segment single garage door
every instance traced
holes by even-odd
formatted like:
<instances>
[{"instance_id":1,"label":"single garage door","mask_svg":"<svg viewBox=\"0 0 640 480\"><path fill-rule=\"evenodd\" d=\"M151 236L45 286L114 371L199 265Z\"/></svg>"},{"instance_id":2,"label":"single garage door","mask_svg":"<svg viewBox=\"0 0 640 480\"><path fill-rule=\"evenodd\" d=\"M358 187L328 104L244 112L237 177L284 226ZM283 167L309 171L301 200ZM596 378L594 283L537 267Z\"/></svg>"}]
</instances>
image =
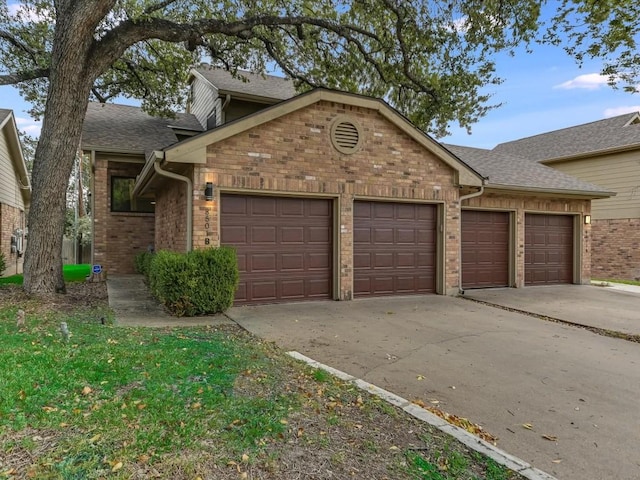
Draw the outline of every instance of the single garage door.
<instances>
[{"instance_id":1,"label":"single garage door","mask_svg":"<svg viewBox=\"0 0 640 480\"><path fill-rule=\"evenodd\" d=\"M427 293L435 292L436 239L437 209L435 205L360 201L354 201L354 260L354 296L367 296Z\"/></svg>"},{"instance_id":2,"label":"single garage door","mask_svg":"<svg viewBox=\"0 0 640 480\"><path fill-rule=\"evenodd\" d=\"M573 283L574 221L572 216L563 215L525 214L525 285L541 285Z\"/></svg>"},{"instance_id":3,"label":"single garage door","mask_svg":"<svg viewBox=\"0 0 640 480\"><path fill-rule=\"evenodd\" d=\"M509 220L510 216L508 212L500 212L469 210L462 210L462 282L463 288L473 288L504 287L509 286Z\"/></svg>"},{"instance_id":4,"label":"single garage door","mask_svg":"<svg viewBox=\"0 0 640 480\"><path fill-rule=\"evenodd\" d=\"M236 247L240 276L240 280L235 299L236 304L257 303L268 303L303 300L332 298L332 201L324 199L237 195L221 195L221 244Z\"/></svg>"}]
</instances>

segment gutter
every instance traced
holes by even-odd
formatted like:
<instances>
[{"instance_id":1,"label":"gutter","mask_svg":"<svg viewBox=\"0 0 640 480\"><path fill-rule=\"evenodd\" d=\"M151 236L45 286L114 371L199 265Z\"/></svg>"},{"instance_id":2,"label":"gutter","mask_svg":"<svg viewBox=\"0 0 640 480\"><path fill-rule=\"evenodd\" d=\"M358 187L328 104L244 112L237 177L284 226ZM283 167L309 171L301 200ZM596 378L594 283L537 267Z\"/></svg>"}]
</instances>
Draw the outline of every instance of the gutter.
<instances>
[{"instance_id":1,"label":"gutter","mask_svg":"<svg viewBox=\"0 0 640 480\"><path fill-rule=\"evenodd\" d=\"M459 279L458 292L460 295L464 295L464 290L462 286L462 204L463 200L465 200L480 196L484 193L485 185L487 178L483 178L483 184L478 191L459 197L460 212L459 219L459 235L460 239L459 244L459 253L458 251L459 259L459 274L458 272Z\"/></svg>"},{"instance_id":2,"label":"gutter","mask_svg":"<svg viewBox=\"0 0 640 480\"><path fill-rule=\"evenodd\" d=\"M511 185L491 184L487 187L491 190L531 193L536 193L556 195L561 197L574 196L584 197L586 199L591 199L606 198L616 196L617 192L597 191L547 188L541 187L527 187Z\"/></svg>"},{"instance_id":3,"label":"gutter","mask_svg":"<svg viewBox=\"0 0 640 480\"><path fill-rule=\"evenodd\" d=\"M193 211L193 185L190 178L171 172L161 169L160 164L161 160L164 159L164 152L158 151L154 151L155 158L153 162L154 171L159 175L176 180L185 182L187 187L187 203L186 248L186 252L190 252L192 249Z\"/></svg>"}]
</instances>

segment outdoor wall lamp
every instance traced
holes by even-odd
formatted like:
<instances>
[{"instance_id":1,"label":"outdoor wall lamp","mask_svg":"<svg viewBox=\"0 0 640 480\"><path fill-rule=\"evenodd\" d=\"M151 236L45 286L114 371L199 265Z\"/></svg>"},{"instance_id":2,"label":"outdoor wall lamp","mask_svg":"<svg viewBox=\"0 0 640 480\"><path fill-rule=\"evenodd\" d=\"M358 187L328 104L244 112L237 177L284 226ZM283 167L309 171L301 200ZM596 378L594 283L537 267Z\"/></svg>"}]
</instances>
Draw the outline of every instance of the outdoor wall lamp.
<instances>
[{"instance_id":1,"label":"outdoor wall lamp","mask_svg":"<svg viewBox=\"0 0 640 480\"><path fill-rule=\"evenodd\" d=\"M214 192L213 183L211 182L206 182L205 191L204 189L205 200L208 201L212 201L213 199Z\"/></svg>"},{"instance_id":2,"label":"outdoor wall lamp","mask_svg":"<svg viewBox=\"0 0 640 480\"><path fill-rule=\"evenodd\" d=\"M585 215L584 218L584 224L587 225L591 224L591 215Z\"/></svg>"}]
</instances>

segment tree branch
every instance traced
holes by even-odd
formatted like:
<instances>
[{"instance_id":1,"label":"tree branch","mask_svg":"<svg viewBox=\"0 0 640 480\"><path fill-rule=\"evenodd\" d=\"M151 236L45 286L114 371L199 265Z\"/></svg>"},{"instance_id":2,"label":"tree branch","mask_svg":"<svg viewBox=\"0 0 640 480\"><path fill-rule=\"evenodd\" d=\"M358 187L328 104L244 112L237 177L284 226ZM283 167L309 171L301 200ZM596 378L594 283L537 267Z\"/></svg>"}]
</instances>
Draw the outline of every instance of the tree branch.
<instances>
[{"instance_id":1,"label":"tree branch","mask_svg":"<svg viewBox=\"0 0 640 480\"><path fill-rule=\"evenodd\" d=\"M150 14L163 9L172 4L176 2L178 0L164 0L148 6L148 7L143 10L143 14L146 15L150 15Z\"/></svg>"},{"instance_id":2,"label":"tree branch","mask_svg":"<svg viewBox=\"0 0 640 480\"><path fill-rule=\"evenodd\" d=\"M36 57L38 53L33 49L16 37L9 32L5 30L0 30L0 39L3 39L15 47L21 50L27 54L36 65L38 63Z\"/></svg>"},{"instance_id":3,"label":"tree branch","mask_svg":"<svg viewBox=\"0 0 640 480\"><path fill-rule=\"evenodd\" d=\"M0 76L0 86L7 85L13 85L22 82L24 82L41 78L48 78L50 71L48 68L41 68L28 71L5 74Z\"/></svg>"}]
</instances>

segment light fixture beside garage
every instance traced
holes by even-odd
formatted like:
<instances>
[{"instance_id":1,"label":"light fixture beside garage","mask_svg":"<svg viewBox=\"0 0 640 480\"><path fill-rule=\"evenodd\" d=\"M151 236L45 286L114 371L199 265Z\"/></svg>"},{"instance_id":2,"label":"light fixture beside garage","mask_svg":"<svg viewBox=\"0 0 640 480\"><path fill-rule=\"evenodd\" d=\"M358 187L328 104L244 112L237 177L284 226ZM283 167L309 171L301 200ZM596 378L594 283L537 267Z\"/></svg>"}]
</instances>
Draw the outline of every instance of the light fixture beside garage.
<instances>
[{"instance_id":1,"label":"light fixture beside garage","mask_svg":"<svg viewBox=\"0 0 640 480\"><path fill-rule=\"evenodd\" d=\"M211 182L206 182L205 187L204 196L205 194L205 200L208 201L212 201L213 199L214 192L213 183Z\"/></svg>"},{"instance_id":2,"label":"light fixture beside garage","mask_svg":"<svg viewBox=\"0 0 640 480\"><path fill-rule=\"evenodd\" d=\"M336 150L344 154L351 154L355 153L361 148L362 140L361 127L356 121L346 116L339 116L334 121L331 127L330 134L332 144Z\"/></svg>"},{"instance_id":3,"label":"light fixture beside garage","mask_svg":"<svg viewBox=\"0 0 640 480\"><path fill-rule=\"evenodd\" d=\"M587 225L591 224L591 215L584 215L584 224Z\"/></svg>"}]
</instances>

